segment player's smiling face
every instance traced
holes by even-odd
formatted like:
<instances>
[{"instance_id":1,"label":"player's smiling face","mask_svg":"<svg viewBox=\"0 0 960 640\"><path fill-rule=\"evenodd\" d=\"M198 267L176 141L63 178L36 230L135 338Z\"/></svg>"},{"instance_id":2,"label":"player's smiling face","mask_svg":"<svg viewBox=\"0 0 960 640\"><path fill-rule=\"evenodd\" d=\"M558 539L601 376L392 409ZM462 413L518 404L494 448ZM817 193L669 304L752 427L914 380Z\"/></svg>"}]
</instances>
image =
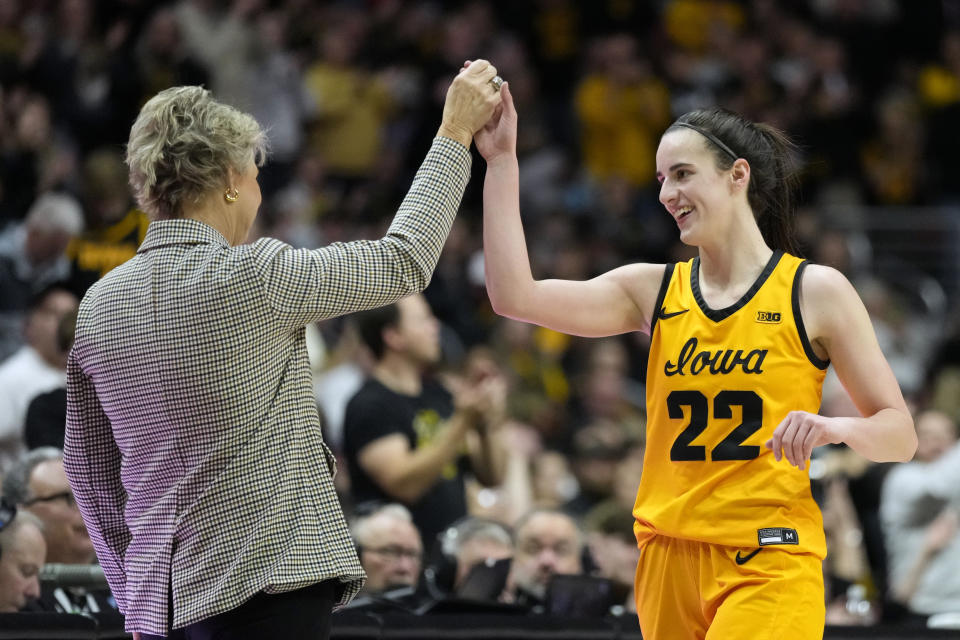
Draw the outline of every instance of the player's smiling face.
<instances>
[{"instance_id":1,"label":"player's smiling face","mask_svg":"<svg viewBox=\"0 0 960 640\"><path fill-rule=\"evenodd\" d=\"M720 170L705 138L697 132L687 129L676 129L666 133L661 140L656 156L657 178L661 185L659 198L669 214L673 217L680 231L680 238L685 244L699 246L712 237L718 237L719 226L726 217L733 204L728 171Z\"/></svg>"}]
</instances>

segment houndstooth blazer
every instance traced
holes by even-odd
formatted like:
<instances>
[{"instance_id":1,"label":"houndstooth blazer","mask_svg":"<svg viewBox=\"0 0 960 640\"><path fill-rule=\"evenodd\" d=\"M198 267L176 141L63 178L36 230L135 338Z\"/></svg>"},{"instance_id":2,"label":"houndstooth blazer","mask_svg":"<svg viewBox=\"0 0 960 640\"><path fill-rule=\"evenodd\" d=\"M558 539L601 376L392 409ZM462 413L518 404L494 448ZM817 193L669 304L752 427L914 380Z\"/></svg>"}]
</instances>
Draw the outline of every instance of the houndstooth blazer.
<instances>
[{"instance_id":1,"label":"houndstooth blazer","mask_svg":"<svg viewBox=\"0 0 960 640\"><path fill-rule=\"evenodd\" d=\"M316 250L298 250L271 238L232 248L220 233L199 221L184 219L153 222L136 256L108 274L90 289L81 303L74 346L68 361L68 404L64 467L127 629L159 635L236 607L258 592L286 592L334 577L344 582L343 605L360 590L364 577L331 481L335 460L322 440L304 338L307 323L389 303L427 286L469 179L470 156L463 144L437 137L384 239L335 244Z\"/></svg>"}]
</instances>

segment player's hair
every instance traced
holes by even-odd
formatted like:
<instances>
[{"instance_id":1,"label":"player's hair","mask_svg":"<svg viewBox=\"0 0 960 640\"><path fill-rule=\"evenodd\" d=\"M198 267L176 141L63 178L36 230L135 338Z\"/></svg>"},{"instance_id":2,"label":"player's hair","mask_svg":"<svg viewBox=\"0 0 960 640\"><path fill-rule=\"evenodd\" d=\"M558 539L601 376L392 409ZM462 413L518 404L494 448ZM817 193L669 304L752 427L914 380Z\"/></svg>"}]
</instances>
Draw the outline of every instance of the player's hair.
<instances>
[{"instance_id":1,"label":"player's hair","mask_svg":"<svg viewBox=\"0 0 960 640\"><path fill-rule=\"evenodd\" d=\"M197 86L180 86L161 91L144 105L131 129L126 156L130 171L130 184L139 206L151 217L157 219L177 218L182 215L184 202L197 203L210 192L226 188L229 168L243 174L252 158L259 166L264 162L267 148L267 139L263 130L252 116L213 99L208 90Z\"/></svg>"},{"instance_id":2,"label":"player's hair","mask_svg":"<svg viewBox=\"0 0 960 640\"><path fill-rule=\"evenodd\" d=\"M720 170L728 170L737 158L744 158L750 165L751 173L748 188L748 200L765 242L772 248L796 254L797 248L794 236L795 218L795 194L798 183L797 147L783 131L764 123L755 123L734 112L718 108L694 110L681 116L668 128L667 132L685 128L700 132L711 151Z\"/></svg>"}]
</instances>

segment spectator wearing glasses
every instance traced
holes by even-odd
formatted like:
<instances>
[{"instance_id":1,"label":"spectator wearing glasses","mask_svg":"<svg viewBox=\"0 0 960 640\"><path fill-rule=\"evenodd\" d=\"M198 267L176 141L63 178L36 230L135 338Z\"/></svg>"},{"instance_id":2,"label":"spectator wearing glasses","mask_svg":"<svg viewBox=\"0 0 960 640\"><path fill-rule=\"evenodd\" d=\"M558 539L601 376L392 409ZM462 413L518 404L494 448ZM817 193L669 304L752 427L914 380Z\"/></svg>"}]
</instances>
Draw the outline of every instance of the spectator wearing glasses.
<instances>
[{"instance_id":1,"label":"spectator wearing glasses","mask_svg":"<svg viewBox=\"0 0 960 640\"><path fill-rule=\"evenodd\" d=\"M40 596L38 574L45 561L46 548L40 521L28 512L20 511L12 504L0 499L0 613L14 613L22 610L32 601Z\"/></svg>"},{"instance_id":2,"label":"spectator wearing glasses","mask_svg":"<svg viewBox=\"0 0 960 640\"><path fill-rule=\"evenodd\" d=\"M65 474L61 449L53 447L41 447L24 454L14 464L4 479L3 486L4 499L19 508L21 515L33 518L40 524L48 563L85 566L96 563L95 552ZM40 585L39 595L28 603L27 609L31 611L90 614L116 613L116 605L105 583L100 587L73 585L68 577L66 582L56 579L48 579Z\"/></svg>"},{"instance_id":3,"label":"spectator wearing glasses","mask_svg":"<svg viewBox=\"0 0 960 640\"><path fill-rule=\"evenodd\" d=\"M9 502L34 515L43 523L43 533L47 548L47 561L53 563L78 564L90 564L95 562L95 552L65 475L61 450L51 447L44 447L27 452L13 464L3 481L3 495Z\"/></svg>"},{"instance_id":4,"label":"spectator wearing glasses","mask_svg":"<svg viewBox=\"0 0 960 640\"><path fill-rule=\"evenodd\" d=\"M420 534L413 522L412 514L406 507L396 502L377 507L368 514L357 517L352 524L351 532L356 543L359 557L367 576L364 594L380 594L400 588L414 588L418 583L422 565L423 549Z\"/></svg>"}]
</instances>

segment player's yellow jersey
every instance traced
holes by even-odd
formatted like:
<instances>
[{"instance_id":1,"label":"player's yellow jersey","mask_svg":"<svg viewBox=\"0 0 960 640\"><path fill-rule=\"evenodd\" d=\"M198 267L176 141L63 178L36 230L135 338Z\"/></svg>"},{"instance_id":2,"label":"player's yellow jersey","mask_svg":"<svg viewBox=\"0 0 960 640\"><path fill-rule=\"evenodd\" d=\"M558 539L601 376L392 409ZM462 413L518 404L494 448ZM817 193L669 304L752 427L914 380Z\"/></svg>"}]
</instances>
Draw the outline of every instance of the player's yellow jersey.
<instances>
[{"instance_id":1,"label":"player's yellow jersey","mask_svg":"<svg viewBox=\"0 0 960 640\"><path fill-rule=\"evenodd\" d=\"M644 468L634 511L638 542L657 534L743 548L779 544L783 550L825 556L826 550L821 514L811 495L809 475L783 460L776 462L773 453L763 446L783 418L792 410L819 412L823 379L828 363L817 358L805 332L799 308L799 282L805 263L798 258L776 251L751 289L735 304L720 311L707 307L698 284L699 259L668 266L655 307L647 376L647 439Z\"/></svg>"}]
</instances>

